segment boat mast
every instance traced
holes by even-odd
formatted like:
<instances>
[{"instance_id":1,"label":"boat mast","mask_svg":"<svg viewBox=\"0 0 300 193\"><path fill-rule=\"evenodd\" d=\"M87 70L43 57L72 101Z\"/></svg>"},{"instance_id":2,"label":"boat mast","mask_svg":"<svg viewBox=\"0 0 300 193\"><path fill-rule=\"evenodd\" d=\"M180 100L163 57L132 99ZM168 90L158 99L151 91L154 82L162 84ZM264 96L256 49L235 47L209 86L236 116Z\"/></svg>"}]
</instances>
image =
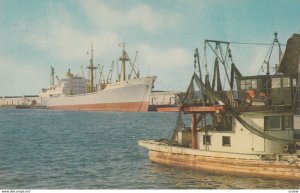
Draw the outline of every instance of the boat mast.
<instances>
[{"instance_id":1,"label":"boat mast","mask_svg":"<svg viewBox=\"0 0 300 193\"><path fill-rule=\"evenodd\" d=\"M273 49L275 44L279 45L278 46L279 55L279 59L278 64L280 63L282 54L281 46L278 40L277 33L278 32L274 32L274 38L269 50L266 57L267 59L267 61L263 61L267 64L267 68L266 77L267 75L266 89L268 93L268 95L270 94L271 84L270 67L270 61L272 54ZM275 64L275 70L276 68L277 64L276 66Z\"/></svg>"},{"instance_id":2,"label":"boat mast","mask_svg":"<svg viewBox=\"0 0 300 193\"><path fill-rule=\"evenodd\" d=\"M121 69L121 80L124 81L126 80L126 61L129 61L129 59L125 50L125 42L122 43L118 45L122 45L122 54L120 58L119 59L121 62L122 60Z\"/></svg>"},{"instance_id":3,"label":"boat mast","mask_svg":"<svg viewBox=\"0 0 300 193\"><path fill-rule=\"evenodd\" d=\"M54 86L54 76L55 72L54 71L54 67L51 66L51 70L50 81L50 85L51 87Z\"/></svg>"},{"instance_id":4,"label":"boat mast","mask_svg":"<svg viewBox=\"0 0 300 193\"><path fill-rule=\"evenodd\" d=\"M87 67L89 70L89 79L88 92L93 92L95 91L94 86L94 70L98 69L96 68L98 67L94 67L93 60L93 42L91 45L91 57L89 66Z\"/></svg>"},{"instance_id":5,"label":"boat mast","mask_svg":"<svg viewBox=\"0 0 300 193\"><path fill-rule=\"evenodd\" d=\"M270 51L267 62L267 70L266 75L269 76L270 76L270 59L272 54L273 48L275 43L278 43L279 47L279 61L280 63L281 51L280 44L279 44L277 36L277 32L275 32L274 35L274 39L271 45L270 50Z\"/></svg>"}]
</instances>

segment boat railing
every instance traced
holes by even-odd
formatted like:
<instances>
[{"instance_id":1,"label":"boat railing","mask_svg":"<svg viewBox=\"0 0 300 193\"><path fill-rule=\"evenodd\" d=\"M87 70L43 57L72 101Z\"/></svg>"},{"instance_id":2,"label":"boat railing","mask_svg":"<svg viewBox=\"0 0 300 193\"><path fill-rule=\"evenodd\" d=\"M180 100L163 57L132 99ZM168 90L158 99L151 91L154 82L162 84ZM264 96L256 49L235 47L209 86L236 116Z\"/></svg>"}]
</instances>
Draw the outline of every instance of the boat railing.
<instances>
[{"instance_id":1,"label":"boat railing","mask_svg":"<svg viewBox=\"0 0 300 193\"><path fill-rule=\"evenodd\" d=\"M295 154L279 153L281 154L264 154L260 155L260 159L266 161L283 161L287 162L286 161L290 164L292 164L296 162L299 162L300 160L300 154L299 152Z\"/></svg>"},{"instance_id":2,"label":"boat railing","mask_svg":"<svg viewBox=\"0 0 300 193\"><path fill-rule=\"evenodd\" d=\"M236 91L221 91L217 92L217 90L215 93L222 98L224 102L232 107L237 108L244 108L253 107L253 109L259 109L266 110L264 109L282 110L293 107L292 106L292 101L291 97L284 97L282 96L286 93L279 93L275 92L268 95L265 94L265 92L260 92L253 90L248 91L248 92L244 90L240 90Z\"/></svg>"}]
</instances>

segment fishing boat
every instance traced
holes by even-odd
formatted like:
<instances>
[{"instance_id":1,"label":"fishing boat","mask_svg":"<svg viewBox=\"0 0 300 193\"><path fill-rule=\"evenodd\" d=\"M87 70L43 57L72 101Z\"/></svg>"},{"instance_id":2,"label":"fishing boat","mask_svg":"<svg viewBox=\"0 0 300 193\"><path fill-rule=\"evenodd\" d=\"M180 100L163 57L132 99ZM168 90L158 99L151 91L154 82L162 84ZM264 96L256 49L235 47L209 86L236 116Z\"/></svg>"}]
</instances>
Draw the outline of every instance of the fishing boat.
<instances>
[{"instance_id":1,"label":"fishing boat","mask_svg":"<svg viewBox=\"0 0 300 193\"><path fill-rule=\"evenodd\" d=\"M284 54L282 54L281 45L275 32L275 36L263 65L267 69L266 74L253 76L243 76L234 63L230 46L230 42L211 40L205 40L204 59L209 48L214 56L213 73L212 80L209 76L206 63L200 65L198 50L195 50L195 69L184 98L176 107L158 108L159 112L178 112L177 120L171 139L149 140L139 140L137 144L149 150L149 158L152 162L162 164L179 167L184 167L214 172L265 177L300 181L300 126L299 122L300 98L300 34L294 34L288 39ZM275 65L274 73L271 72L270 56L275 45L279 46L279 65ZM205 66L206 73L203 79L201 66ZM224 67L222 72L220 66Z\"/></svg>"},{"instance_id":2,"label":"fishing boat","mask_svg":"<svg viewBox=\"0 0 300 193\"><path fill-rule=\"evenodd\" d=\"M47 109L58 110L74 110L97 111L148 111L149 101L150 94L152 90L156 76L141 77L135 66L135 60L132 62L125 50L125 43L123 43L122 55L119 59L121 62L121 74L117 73L118 79L114 82L112 82L112 77L114 62L112 64L107 79L104 78L103 73L103 66L95 67L93 60L93 44L91 47L91 56L90 63L87 67L89 71L89 78L87 79L82 76L72 74L70 68L66 73L64 78L60 79L56 78L58 83L54 84L54 68L51 67L50 85L47 89L43 88L39 95L39 96L43 105L47 106ZM95 70L99 68L99 79L98 83L95 83ZM129 67L125 64L130 63ZM130 73L126 73L127 69Z\"/></svg>"}]
</instances>

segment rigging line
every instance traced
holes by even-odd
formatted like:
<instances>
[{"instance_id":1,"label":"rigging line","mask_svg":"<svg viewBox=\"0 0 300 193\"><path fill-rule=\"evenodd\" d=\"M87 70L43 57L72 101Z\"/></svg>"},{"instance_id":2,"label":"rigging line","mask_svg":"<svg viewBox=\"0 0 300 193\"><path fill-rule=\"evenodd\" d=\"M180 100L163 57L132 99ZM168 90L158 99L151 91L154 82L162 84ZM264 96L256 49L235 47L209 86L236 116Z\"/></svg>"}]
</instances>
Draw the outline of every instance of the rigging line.
<instances>
[{"instance_id":1,"label":"rigging line","mask_svg":"<svg viewBox=\"0 0 300 193\"><path fill-rule=\"evenodd\" d=\"M270 46L266 55L264 59L258 72L257 75L259 75L261 71L262 71L264 67L263 67L265 63L267 58L271 53L271 51L272 47ZM272 45L271 43L270 45Z\"/></svg>"},{"instance_id":2,"label":"rigging line","mask_svg":"<svg viewBox=\"0 0 300 193\"><path fill-rule=\"evenodd\" d=\"M233 41L228 43L234 44L238 44L251 45L258 45L269 46L273 44L271 43L262 43L248 42L237 42ZM280 46L286 46L286 44L279 43Z\"/></svg>"},{"instance_id":3,"label":"rigging line","mask_svg":"<svg viewBox=\"0 0 300 193\"><path fill-rule=\"evenodd\" d=\"M178 89L182 90L186 90L181 88L183 87L178 86L180 87L177 88L165 82L161 79L157 79L157 83L161 86L165 88L163 89L170 90L168 91L173 90L174 90L174 91Z\"/></svg>"},{"instance_id":4,"label":"rigging line","mask_svg":"<svg viewBox=\"0 0 300 193\"><path fill-rule=\"evenodd\" d=\"M206 74L209 74L207 64L207 53L206 44L205 42L204 49L204 62Z\"/></svg>"},{"instance_id":5,"label":"rigging line","mask_svg":"<svg viewBox=\"0 0 300 193\"><path fill-rule=\"evenodd\" d=\"M238 111L233 109L230 105L227 104L226 106L228 109L232 114L245 128L258 136L271 140L276 141L292 141L290 140L278 138L274 136L268 134L264 132L264 130L260 127L256 127L258 126L254 123L250 124L246 119L247 118L242 118L242 117ZM212 96L216 99L222 101L226 103L222 97L217 95L211 89L206 87L204 84L195 73L194 73L193 77L198 85L203 87L205 91L206 92L211 96Z\"/></svg>"},{"instance_id":6,"label":"rigging line","mask_svg":"<svg viewBox=\"0 0 300 193\"><path fill-rule=\"evenodd\" d=\"M157 81L157 84L164 88L166 90L170 89L167 87L169 86L167 86L161 82Z\"/></svg>"},{"instance_id":7,"label":"rigging line","mask_svg":"<svg viewBox=\"0 0 300 193\"><path fill-rule=\"evenodd\" d=\"M221 61L223 61L221 57L220 59L220 56L218 54L218 48L217 44L215 49L212 48L212 47L208 41L208 44L213 52L214 52L216 57Z\"/></svg>"},{"instance_id":8,"label":"rigging line","mask_svg":"<svg viewBox=\"0 0 300 193\"><path fill-rule=\"evenodd\" d=\"M227 62L227 58L229 45L228 43L224 58L224 61L222 62L226 76L228 83L230 82L227 70L228 65L226 68ZM219 49L222 56L223 59L223 50L222 46L218 46L220 47ZM223 89L225 89L225 78L224 81L224 85ZM231 87L230 90L231 92Z\"/></svg>"}]
</instances>

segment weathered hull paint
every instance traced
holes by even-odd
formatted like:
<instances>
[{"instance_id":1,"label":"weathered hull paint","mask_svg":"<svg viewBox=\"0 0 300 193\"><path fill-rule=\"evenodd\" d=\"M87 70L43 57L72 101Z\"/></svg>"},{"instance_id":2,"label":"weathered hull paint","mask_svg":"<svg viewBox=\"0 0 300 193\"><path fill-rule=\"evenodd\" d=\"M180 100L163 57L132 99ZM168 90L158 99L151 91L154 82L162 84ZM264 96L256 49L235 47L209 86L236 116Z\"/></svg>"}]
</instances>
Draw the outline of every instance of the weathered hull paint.
<instances>
[{"instance_id":1,"label":"weathered hull paint","mask_svg":"<svg viewBox=\"0 0 300 193\"><path fill-rule=\"evenodd\" d=\"M172 146L163 145L159 144L153 144L153 143L148 146L145 142L139 142L139 146L140 145L149 149L149 158L152 162L171 166L188 168L200 170L203 170L220 173L227 173L237 175L259 176L264 177L280 179L291 180L295 180L300 181L300 162L294 160L286 161L266 160L262 160L258 158L252 157L256 155L249 156L249 159L247 159L247 155L243 156L237 155L233 157L229 156L224 156L220 153L218 158L218 153L214 154L212 157L211 154L194 150L190 150L190 148L184 148Z\"/></svg>"}]
</instances>

